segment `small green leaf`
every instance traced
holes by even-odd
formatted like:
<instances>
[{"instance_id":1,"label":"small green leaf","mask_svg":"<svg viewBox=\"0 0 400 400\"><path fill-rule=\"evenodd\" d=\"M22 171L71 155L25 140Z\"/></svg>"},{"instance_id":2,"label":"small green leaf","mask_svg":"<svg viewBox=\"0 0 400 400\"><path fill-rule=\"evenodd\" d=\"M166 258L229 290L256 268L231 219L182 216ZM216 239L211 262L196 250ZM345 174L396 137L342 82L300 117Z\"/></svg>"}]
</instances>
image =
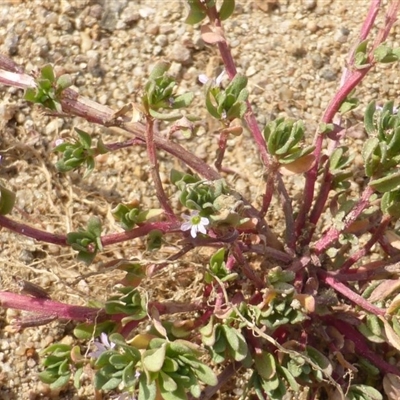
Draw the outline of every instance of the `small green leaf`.
<instances>
[{"instance_id":1,"label":"small green leaf","mask_svg":"<svg viewBox=\"0 0 400 400\"><path fill-rule=\"evenodd\" d=\"M189 106L193 100L194 98L194 94L193 92L190 92L186 93L176 97L173 102L172 107L174 109L184 108Z\"/></svg>"},{"instance_id":2,"label":"small green leaf","mask_svg":"<svg viewBox=\"0 0 400 400\"><path fill-rule=\"evenodd\" d=\"M50 64L48 64L41 69L41 75L42 79L48 80L51 84L52 83L55 81L55 76L53 68Z\"/></svg>"},{"instance_id":3,"label":"small green leaf","mask_svg":"<svg viewBox=\"0 0 400 400\"><path fill-rule=\"evenodd\" d=\"M75 131L76 131L79 137L79 140L84 149L90 149L91 145L92 142L91 137L88 133L83 131L80 129L75 127Z\"/></svg>"},{"instance_id":4,"label":"small green leaf","mask_svg":"<svg viewBox=\"0 0 400 400\"><path fill-rule=\"evenodd\" d=\"M279 365L278 364L277 369L279 372L286 380L289 384L292 389L292 390L296 392L300 390L300 386L299 385L293 376L289 371L288 369L282 366Z\"/></svg>"},{"instance_id":5,"label":"small green leaf","mask_svg":"<svg viewBox=\"0 0 400 400\"><path fill-rule=\"evenodd\" d=\"M83 367L79 368L78 368L74 375L74 387L77 389L79 389L81 386L80 380L84 371Z\"/></svg>"},{"instance_id":6,"label":"small green leaf","mask_svg":"<svg viewBox=\"0 0 400 400\"><path fill-rule=\"evenodd\" d=\"M56 89L57 93L59 93L71 86L73 85L73 81L71 75L67 74L62 74L57 80L56 85Z\"/></svg>"},{"instance_id":7,"label":"small green leaf","mask_svg":"<svg viewBox=\"0 0 400 400\"><path fill-rule=\"evenodd\" d=\"M377 62L384 63L391 63L399 60L397 53L396 55L391 48L384 44L380 44L374 51L374 57Z\"/></svg>"},{"instance_id":8,"label":"small green leaf","mask_svg":"<svg viewBox=\"0 0 400 400\"><path fill-rule=\"evenodd\" d=\"M376 110L376 103L373 101L368 104L368 105L365 111L364 118L364 126L366 131L368 135L372 135L375 132L374 117Z\"/></svg>"},{"instance_id":9,"label":"small green leaf","mask_svg":"<svg viewBox=\"0 0 400 400\"><path fill-rule=\"evenodd\" d=\"M375 179L370 181L369 185L375 190L376 190L381 193L389 192L394 191L400 190L400 172L396 172L394 173L390 173L385 176L381 178Z\"/></svg>"},{"instance_id":10,"label":"small green leaf","mask_svg":"<svg viewBox=\"0 0 400 400\"><path fill-rule=\"evenodd\" d=\"M224 0L219 10L219 14L221 21L228 19L233 13L235 9L235 0Z\"/></svg>"},{"instance_id":11,"label":"small green leaf","mask_svg":"<svg viewBox=\"0 0 400 400\"><path fill-rule=\"evenodd\" d=\"M69 373L64 375L59 376L57 380L56 380L50 384L50 388L54 390L55 389L61 388L68 384L68 383L70 379L70 375Z\"/></svg>"},{"instance_id":12,"label":"small green leaf","mask_svg":"<svg viewBox=\"0 0 400 400\"><path fill-rule=\"evenodd\" d=\"M255 367L260 376L264 379L269 380L276 374L276 364L274 356L270 353L264 351L260 354L256 354L254 355Z\"/></svg>"},{"instance_id":13,"label":"small green leaf","mask_svg":"<svg viewBox=\"0 0 400 400\"><path fill-rule=\"evenodd\" d=\"M347 98L341 105L339 109L339 113L344 114L354 109L358 106L359 102L360 101L356 98Z\"/></svg>"},{"instance_id":14,"label":"small green leaf","mask_svg":"<svg viewBox=\"0 0 400 400\"><path fill-rule=\"evenodd\" d=\"M195 375L205 384L208 385L213 386L217 385L218 381L217 377L211 368L206 365L202 364L198 364L200 365L195 369L194 370Z\"/></svg>"},{"instance_id":15,"label":"small green leaf","mask_svg":"<svg viewBox=\"0 0 400 400\"><path fill-rule=\"evenodd\" d=\"M198 0L188 0L187 2L190 8L189 9L189 13L187 17L186 18L185 23L192 25L199 23L205 19L207 15L205 11Z\"/></svg>"},{"instance_id":16,"label":"small green leaf","mask_svg":"<svg viewBox=\"0 0 400 400\"><path fill-rule=\"evenodd\" d=\"M160 61L156 63L156 64L153 68L149 76L149 79L152 80L156 80L157 78L161 78L169 69L171 65L169 62L161 61Z\"/></svg>"},{"instance_id":17,"label":"small green leaf","mask_svg":"<svg viewBox=\"0 0 400 400\"><path fill-rule=\"evenodd\" d=\"M149 383L148 384L147 379L145 374L141 374L139 380L139 391L138 400L155 400L157 392L156 383L154 382Z\"/></svg>"},{"instance_id":18,"label":"small green leaf","mask_svg":"<svg viewBox=\"0 0 400 400\"><path fill-rule=\"evenodd\" d=\"M156 349L154 349L146 350L143 355L142 358L143 365L145 369L151 372L156 372L160 371L163 365L165 359L166 349L167 343L164 343L160 348Z\"/></svg>"},{"instance_id":19,"label":"small green leaf","mask_svg":"<svg viewBox=\"0 0 400 400\"><path fill-rule=\"evenodd\" d=\"M383 398L382 394L377 390L374 388L370 386L359 384L354 384L350 386L349 391L349 395L357 393L363 395L362 399L369 400L382 400Z\"/></svg>"},{"instance_id":20,"label":"small green leaf","mask_svg":"<svg viewBox=\"0 0 400 400\"><path fill-rule=\"evenodd\" d=\"M4 185L0 185L0 215L5 215L9 214L12 210L14 206L16 199L16 194L3 186Z\"/></svg>"},{"instance_id":21,"label":"small green leaf","mask_svg":"<svg viewBox=\"0 0 400 400\"><path fill-rule=\"evenodd\" d=\"M368 138L365 143L362 150L362 154L365 164L365 171L367 176L370 177L373 175L376 169L379 164L378 163L374 158L374 154L375 154L379 146L379 139L375 137Z\"/></svg>"},{"instance_id":22,"label":"small green leaf","mask_svg":"<svg viewBox=\"0 0 400 400\"><path fill-rule=\"evenodd\" d=\"M383 194L381 201L381 208L382 212L391 216L395 218L400 218L400 191L395 191L391 192L387 192Z\"/></svg>"},{"instance_id":23,"label":"small green leaf","mask_svg":"<svg viewBox=\"0 0 400 400\"><path fill-rule=\"evenodd\" d=\"M274 375L272 378L267 380L263 379L261 384L264 390L268 393L278 388L280 384L280 377L279 379L278 375Z\"/></svg>"},{"instance_id":24,"label":"small green leaf","mask_svg":"<svg viewBox=\"0 0 400 400\"><path fill-rule=\"evenodd\" d=\"M168 375L162 371L160 371L159 380L160 387L163 391L172 392L176 390L177 390L178 386L174 380Z\"/></svg>"},{"instance_id":25,"label":"small green leaf","mask_svg":"<svg viewBox=\"0 0 400 400\"><path fill-rule=\"evenodd\" d=\"M91 233L97 237L100 237L102 228L101 225L101 221L98 217L94 216L91 216L89 220L87 226L87 231ZM98 249L101 250L103 249Z\"/></svg>"}]
</instances>

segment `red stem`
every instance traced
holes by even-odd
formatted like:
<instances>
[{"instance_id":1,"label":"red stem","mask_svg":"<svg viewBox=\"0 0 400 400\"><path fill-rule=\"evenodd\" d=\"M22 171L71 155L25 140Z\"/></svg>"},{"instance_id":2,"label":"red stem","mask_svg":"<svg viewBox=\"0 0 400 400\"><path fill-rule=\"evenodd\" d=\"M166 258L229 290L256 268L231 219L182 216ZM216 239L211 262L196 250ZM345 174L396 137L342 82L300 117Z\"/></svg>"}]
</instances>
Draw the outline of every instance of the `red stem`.
<instances>
[{"instance_id":1,"label":"red stem","mask_svg":"<svg viewBox=\"0 0 400 400\"><path fill-rule=\"evenodd\" d=\"M366 338L352 326L346 322L333 317L330 317L328 321L333 326L342 334L344 335L346 339L350 340L354 343L357 353L362 357L364 357L373 363L383 374L390 373L400 376L400 371L394 366L388 363L379 357L376 352L371 350L366 343Z\"/></svg>"},{"instance_id":2,"label":"red stem","mask_svg":"<svg viewBox=\"0 0 400 400\"><path fill-rule=\"evenodd\" d=\"M147 138L146 142L147 148L147 152L149 159L152 177L155 187L156 195L161 206L164 210L169 218L176 220L174 213L168 201L167 197L163 188L158 169L158 162L154 140L154 130L153 128L154 122L153 118L149 117L147 118L146 133Z\"/></svg>"},{"instance_id":3,"label":"red stem","mask_svg":"<svg viewBox=\"0 0 400 400\"><path fill-rule=\"evenodd\" d=\"M323 282L330 286L349 300L356 304L365 310L375 315L380 315L384 316L386 314L386 310L375 306L370 303L365 299L351 290L351 289L344 284L340 282L334 277L330 275L325 271L320 268L317 273L322 282Z\"/></svg>"},{"instance_id":4,"label":"red stem","mask_svg":"<svg viewBox=\"0 0 400 400\"><path fill-rule=\"evenodd\" d=\"M360 215L369 205L369 199L374 192L371 187L367 186L362 195L360 200L355 207L347 216L345 219L345 227L341 230L336 229L338 228L332 227L326 232L321 239L316 242L314 246L315 253L318 255L324 251L337 240L341 232L346 230Z\"/></svg>"},{"instance_id":5,"label":"red stem","mask_svg":"<svg viewBox=\"0 0 400 400\"><path fill-rule=\"evenodd\" d=\"M381 222L379 226L365 245L360 249L352 255L349 258L342 266L340 269L340 273L344 273L348 271L351 267L353 265L363 257L368 254L372 247L379 239L384 233L387 227L391 221L391 217L386 215Z\"/></svg>"}]
</instances>

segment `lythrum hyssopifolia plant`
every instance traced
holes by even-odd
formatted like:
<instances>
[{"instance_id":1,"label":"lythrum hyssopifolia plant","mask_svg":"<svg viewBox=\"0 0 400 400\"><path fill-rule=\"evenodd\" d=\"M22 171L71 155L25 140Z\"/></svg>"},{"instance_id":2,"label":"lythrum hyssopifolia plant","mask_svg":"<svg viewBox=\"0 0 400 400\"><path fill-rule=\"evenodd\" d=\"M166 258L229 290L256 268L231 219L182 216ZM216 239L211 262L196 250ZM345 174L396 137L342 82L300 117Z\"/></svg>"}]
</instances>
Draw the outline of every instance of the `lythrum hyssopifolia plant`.
<instances>
[{"instance_id":1,"label":"lythrum hyssopifolia plant","mask_svg":"<svg viewBox=\"0 0 400 400\"><path fill-rule=\"evenodd\" d=\"M177 400L191 398L211 399L230 379L236 379L243 388L241 398L282 399L286 392L316 398L380 400L400 398L400 301L399 288L400 236L400 111L393 101L358 104L355 94L364 77L380 63L395 63L400 57L400 48L391 48L386 41L400 7L400 0L393 0L384 8L379 0L372 0L355 46L349 55L339 87L323 114L312 142L306 140L307 124L280 116L260 128L250 105L246 77L237 73L222 22L234 16L235 0L186 0L189 11L186 22L200 27L204 42L217 47L224 65L225 80L203 77L205 110L219 123L218 153L211 166L172 138L178 130L189 142L199 117L186 112L194 97L192 93L179 94L175 80L168 72L170 63L161 60L155 66L142 90L140 102L133 105L136 122L127 114L129 106L116 111L82 97L73 90L68 76L56 77L51 65L44 66L36 76L26 75L8 59L0 57L0 83L26 89L26 99L51 109L57 117L77 116L110 129L131 134L132 139L121 143L94 142L89 134L76 127L74 139L62 142L54 149L59 156L56 166L62 174L74 170L87 174L93 170L98 155L129 147L133 154L137 143L145 146L159 208L149 209L139 203L114 204L112 213L122 230L104 236L100 217L93 215L85 228L62 235L52 234L12 219L15 195L4 181L0 187L0 227L45 242L73 248L82 263L95 263L98 254L110 245L145 237L148 248L162 251L166 239L176 241L179 250L162 265L131 260L115 260L114 266L126 272L125 277L103 304L80 306L64 304L47 297L39 288L27 286L28 295L0 291L0 306L36 313L35 325L52 317L76 322L74 333L81 345L55 344L41 351L43 367L40 378L54 388L66 385L71 379L78 388L83 375L92 378L96 392L118 391L125 398ZM201 296L181 303L157 301L139 287L143 279L202 246L213 249L213 256L203 260ZM226 178L224 160L228 139L246 129L257 147L265 174L264 190L261 204L235 191ZM352 186L355 149L349 148L341 115L357 107L365 109L364 125L367 138L362 148L364 184L357 195ZM159 175L159 149L178 159L184 168L171 171L168 184ZM284 230L270 228L265 218L276 195L284 216ZM290 175L304 175L304 194L296 201L286 189ZM378 13L387 13L374 38L371 33ZM160 135L155 127L161 120L170 135ZM17 328L28 328L32 319L16 321ZM171 201L170 192L180 201L180 210ZM381 257L371 262L371 251Z\"/></svg>"}]
</instances>

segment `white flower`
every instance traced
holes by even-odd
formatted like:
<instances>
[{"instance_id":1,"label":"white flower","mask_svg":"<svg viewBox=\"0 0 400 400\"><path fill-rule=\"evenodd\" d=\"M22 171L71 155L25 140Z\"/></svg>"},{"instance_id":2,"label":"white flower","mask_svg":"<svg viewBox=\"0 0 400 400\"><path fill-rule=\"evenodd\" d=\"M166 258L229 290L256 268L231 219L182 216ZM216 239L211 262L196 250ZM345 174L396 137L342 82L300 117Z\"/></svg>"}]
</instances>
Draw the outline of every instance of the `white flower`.
<instances>
[{"instance_id":1,"label":"white flower","mask_svg":"<svg viewBox=\"0 0 400 400\"><path fill-rule=\"evenodd\" d=\"M98 358L101 354L110 349L112 349L115 347L115 343L109 341L107 334L103 332L100 336L100 342L94 342L95 347L96 345L96 350L93 352L89 353L89 356L93 358Z\"/></svg>"},{"instance_id":2,"label":"white flower","mask_svg":"<svg viewBox=\"0 0 400 400\"><path fill-rule=\"evenodd\" d=\"M186 221L181 225L181 229L182 231L186 231L190 230L190 233L193 238L197 237L198 232L205 234L207 233L205 226L209 224L209 220L207 218L199 216L199 211L194 211L189 215L183 215L183 217Z\"/></svg>"},{"instance_id":3,"label":"white flower","mask_svg":"<svg viewBox=\"0 0 400 400\"><path fill-rule=\"evenodd\" d=\"M219 87L220 86L222 81L225 74L225 70L222 70L222 71L218 77L214 80L214 85ZM200 74L198 77L198 79L202 84L206 84L210 79L204 74Z\"/></svg>"}]
</instances>

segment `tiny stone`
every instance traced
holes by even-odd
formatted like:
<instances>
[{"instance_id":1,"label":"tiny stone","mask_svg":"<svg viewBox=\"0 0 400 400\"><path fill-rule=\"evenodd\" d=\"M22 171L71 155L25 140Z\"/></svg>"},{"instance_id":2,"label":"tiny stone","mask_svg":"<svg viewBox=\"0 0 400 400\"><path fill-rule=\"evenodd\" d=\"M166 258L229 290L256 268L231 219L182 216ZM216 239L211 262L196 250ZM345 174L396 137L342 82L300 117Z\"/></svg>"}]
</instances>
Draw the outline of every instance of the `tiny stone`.
<instances>
[{"instance_id":1,"label":"tiny stone","mask_svg":"<svg viewBox=\"0 0 400 400\"><path fill-rule=\"evenodd\" d=\"M279 91L279 95L281 100L288 101L292 99L293 97L293 91L289 88L285 86L282 86Z\"/></svg>"},{"instance_id":2,"label":"tiny stone","mask_svg":"<svg viewBox=\"0 0 400 400\"><path fill-rule=\"evenodd\" d=\"M322 78L328 81L329 82L335 81L337 78L337 74L329 68L325 68L327 69L322 70L320 74L321 78Z\"/></svg>"},{"instance_id":3,"label":"tiny stone","mask_svg":"<svg viewBox=\"0 0 400 400\"><path fill-rule=\"evenodd\" d=\"M155 38L155 42L161 46L166 46L168 43L168 37L165 35L161 34L159 35Z\"/></svg>"},{"instance_id":4,"label":"tiny stone","mask_svg":"<svg viewBox=\"0 0 400 400\"><path fill-rule=\"evenodd\" d=\"M12 33L11 33L7 35L5 40L4 43L5 48L9 56L15 55L18 51L18 44L19 40L18 36Z\"/></svg>"},{"instance_id":5,"label":"tiny stone","mask_svg":"<svg viewBox=\"0 0 400 400\"><path fill-rule=\"evenodd\" d=\"M56 24L58 20L58 16L55 12L51 12L46 16L45 20L45 24L49 25L52 24Z\"/></svg>"},{"instance_id":6,"label":"tiny stone","mask_svg":"<svg viewBox=\"0 0 400 400\"><path fill-rule=\"evenodd\" d=\"M125 24L130 25L131 25L136 22L140 19L140 17L139 13L134 10L130 9L131 8L126 8L122 14L121 17Z\"/></svg>"},{"instance_id":7,"label":"tiny stone","mask_svg":"<svg viewBox=\"0 0 400 400\"><path fill-rule=\"evenodd\" d=\"M27 367L32 368L34 368L36 365L37 364L35 359L33 358L29 358L26 363Z\"/></svg>"},{"instance_id":8,"label":"tiny stone","mask_svg":"<svg viewBox=\"0 0 400 400\"><path fill-rule=\"evenodd\" d=\"M258 72L256 68L254 66L250 66L246 71L246 76L250 77L254 75Z\"/></svg>"},{"instance_id":9,"label":"tiny stone","mask_svg":"<svg viewBox=\"0 0 400 400\"><path fill-rule=\"evenodd\" d=\"M91 49L92 45L92 41L88 34L85 32L81 32L81 51L84 53Z\"/></svg>"},{"instance_id":10,"label":"tiny stone","mask_svg":"<svg viewBox=\"0 0 400 400\"><path fill-rule=\"evenodd\" d=\"M184 65L190 64L192 62L191 51L186 48L179 43L175 43L172 49L170 56L172 60L183 64Z\"/></svg>"},{"instance_id":11,"label":"tiny stone","mask_svg":"<svg viewBox=\"0 0 400 400\"><path fill-rule=\"evenodd\" d=\"M317 1L315 0L303 0L303 4L306 10L310 11L316 8L317 4Z\"/></svg>"},{"instance_id":12,"label":"tiny stone","mask_svg":"<svg viewBox=\"0 0 400 400\"><path fill-rule=\"evenodd\" d=\"M306 27L311 33L315 33L318 29L318 25L315 20L311 20L307 23Z\"/></svg>"},{"instance_id":13,"label":"tiny stone","mask_svg":"<svg viewBox=\"0 0 400 400\"><path fill-rule=\"evenodd\" d=\"M100 20L103 12L103 9L101 5L99 4L94 4L94 5L90 7L89 14L89 15L97 20Z\"/></svg>"}]
</instances>

